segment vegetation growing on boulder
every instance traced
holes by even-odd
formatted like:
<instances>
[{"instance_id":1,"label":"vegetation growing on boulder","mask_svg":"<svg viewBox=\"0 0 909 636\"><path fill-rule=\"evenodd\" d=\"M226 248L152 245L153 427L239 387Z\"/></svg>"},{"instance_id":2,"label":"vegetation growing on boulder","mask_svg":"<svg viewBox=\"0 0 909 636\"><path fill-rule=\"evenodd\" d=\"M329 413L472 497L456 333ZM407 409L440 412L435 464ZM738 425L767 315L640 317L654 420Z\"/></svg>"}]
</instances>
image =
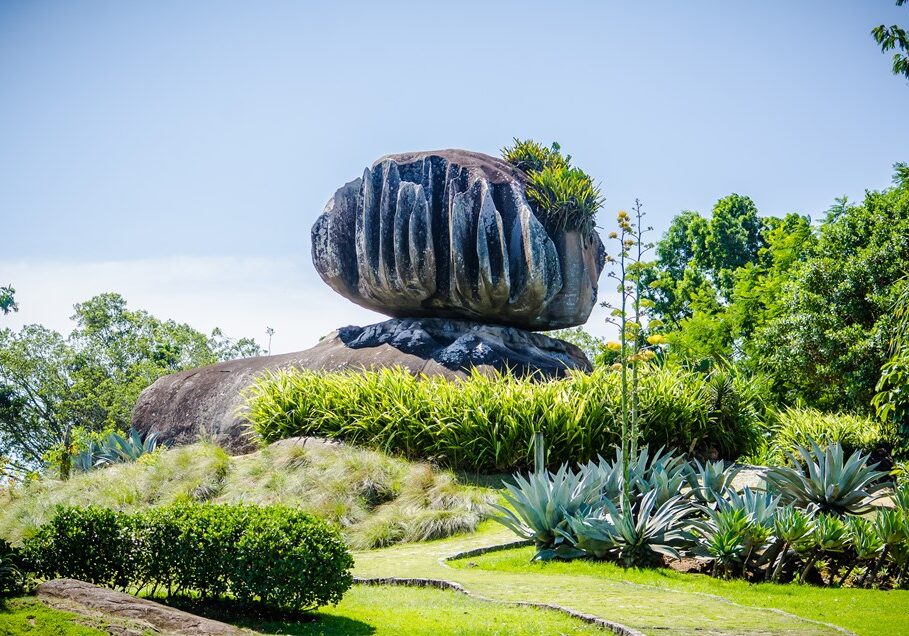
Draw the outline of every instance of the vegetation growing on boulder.
<instances>
[{"instance_id":1,"label":"vegetation growing on boulder","mask_svg":"<svg viewBox=\"0 0 909 636\"><path fill-rule=\"evenodd\" d=\"M554 143L548 148L532 140L521 140L515 137L513 145L502 149L503 159L526 173L528 178L526 195L537 217L551 235L570 230L576 230L586 237L595 232L595 215L603 203L603 197L599 188L588 174L579 168L571 165L571 155L562 155L559 143Z\"/></svg>"}]
</instances>

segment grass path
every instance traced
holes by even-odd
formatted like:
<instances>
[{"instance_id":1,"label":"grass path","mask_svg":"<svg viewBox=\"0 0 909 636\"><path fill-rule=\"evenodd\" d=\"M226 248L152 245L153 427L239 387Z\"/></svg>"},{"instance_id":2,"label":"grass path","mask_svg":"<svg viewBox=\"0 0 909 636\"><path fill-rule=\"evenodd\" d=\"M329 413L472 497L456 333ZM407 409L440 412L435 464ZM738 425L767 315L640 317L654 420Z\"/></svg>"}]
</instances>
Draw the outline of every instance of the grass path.
<instances>
[{"instance_id":1,"label":"grass path","mask_svg":"<svg viewBox=\"0 0 909 636\"><path fill-rule=\"evenodd\" d=\"M432 542L403 545L377 550L356 553L355 576L363 578L421 578L446 580L457 583L473 594L496 601L550 603L619 623L647 634L683 635L688 634L710 635L717 634L774 635L781 634L834 635L850 632L773 609L735 603L725 597L637 583L588 574L493 571L476 567L453 567L444 560L460 552L514 541L512 532L488 522L475 534Z\"/></svg>"}]
</instances>

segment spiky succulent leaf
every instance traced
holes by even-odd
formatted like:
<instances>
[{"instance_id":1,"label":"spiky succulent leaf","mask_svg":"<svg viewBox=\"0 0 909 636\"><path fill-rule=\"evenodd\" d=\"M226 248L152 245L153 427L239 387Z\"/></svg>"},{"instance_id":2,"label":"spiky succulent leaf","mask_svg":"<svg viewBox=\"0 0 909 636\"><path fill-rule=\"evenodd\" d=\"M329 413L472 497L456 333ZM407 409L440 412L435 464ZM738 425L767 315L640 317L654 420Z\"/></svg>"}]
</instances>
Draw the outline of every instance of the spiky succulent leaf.
<instances>
[{"instance_id":1,"label":"spiky succulent leaf","mask_svg":"<svg viewBox=\"0 0 909 636\"><path fill-rule=\"evenodd\" d=\"M539 549L555 547L562 540L556 529L564 525L566 516L575 515L582 506L588 505L583 495L583 473L575 473L564 464L554 473L545 472L531 474L526 478L516 474L514 484L505 483L506 491L503 496L512 508L493 504L502 514L493 518L524 538L533 540Z\"/></svg>"},{"instance_id":2,"label":"spiky succulent leaf","mask_svg":"<svg viewBox=\"0 0 909 636\"><path fill-rule=\"evenodd\" d=\"M847 514L858 515L870 511L872 501L886 485L879 480L887 474L868 465L868 456L857 451L844 461L843 447L838 443L829 446L822 450L814 443L810 449L799 447L798 451L802 462L790 453L789 458L797 468L779 467L773 469L768 473L767 480L770 487L780 494L782 502L804 508L815 507L818 511L842 516Z\"/></svg>"}]
</instances>

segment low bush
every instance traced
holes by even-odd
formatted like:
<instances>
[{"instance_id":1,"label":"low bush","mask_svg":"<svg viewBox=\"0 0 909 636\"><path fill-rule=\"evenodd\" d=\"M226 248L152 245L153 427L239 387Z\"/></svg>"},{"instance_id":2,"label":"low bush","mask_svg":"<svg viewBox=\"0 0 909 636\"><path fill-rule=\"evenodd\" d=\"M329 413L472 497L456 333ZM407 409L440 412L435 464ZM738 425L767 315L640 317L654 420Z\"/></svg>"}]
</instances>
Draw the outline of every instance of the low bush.
<instances>
[{"instance_id":1,"label":"low bush","mask_svg":"<svg viewBox=\"0 0 909 636\"><path fill-rule=\"evenodd\" d=\"M95 507L85 508L69 508L61 507L50 521L39 528L35 534L24 545L25 560L30 570L40 575L49 577L61 576L108 587L125 588L132 581L136 566L131 517L123 513L108 509Z\"/></svg>"},{"instance_id":2,"label":"low bush","mask_svg":"<svg viewBox=\"0 0 909 636\"><path fill-rule=\"evenodd\" d=\"M563 379L543 382L506 374L484 375L476 372L462 381L412 376L400 369L365 372L320 373L293 369L262 377L249 392L249 418L254 429L268 442L288 437L310 435L336 438L413 458L427 459L451 467L492 473L532 466L532 441L536 432L543 432L549 445L548 465L583 463L609 451L619 441L621 416L620 377L614 370L599 368L589 374L572 373ZM650 367L642 370L639 396L642 442L706 456L736 457L756 444L757 412L750 394L743 392L733 400L728 392L719 400L703 375L678 369ZM729 392L737 391L736 379L729 381Z\"/></svg>"},{"instance_id":3,"label":"low bush","mask_svg":"<svg viewBox=\"0 0 909 636\"><path fill-rule=\"evenodd\" d=\"M311 515L283 506L238 506L203 504L177 504L129 515L102 508L60 508L55 517L24 543L25 564L38 576L75 578L96 584L128 590L165 591L168 595L192 593L209 599L230 594L246 602L256 602L281 610L307 610L339 601L352 582L350 569L354 563L337 529Z\"/></svg>"}]
</instances>

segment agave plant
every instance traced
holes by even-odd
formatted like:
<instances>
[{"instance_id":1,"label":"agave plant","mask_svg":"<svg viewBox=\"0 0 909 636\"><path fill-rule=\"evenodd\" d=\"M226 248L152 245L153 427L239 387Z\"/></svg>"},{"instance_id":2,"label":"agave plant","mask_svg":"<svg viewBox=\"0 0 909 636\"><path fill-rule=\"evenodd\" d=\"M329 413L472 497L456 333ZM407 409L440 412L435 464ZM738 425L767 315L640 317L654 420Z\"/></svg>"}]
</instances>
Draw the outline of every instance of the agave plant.
<instances>
[{"instance_id":1,"label":"agave plant","mask_svg":"<svg viewBox=\"0 0 909 636\"><path fill-rule=\"evenodd\" d=\"M729 492L732 492L732 483L737 474L741 471L742 467L734 464L726 464L723 460L715 461L708 461L702 465L699 460L695 460L693 465L689 465L688 481L692 494L700 501L707 504L715 504Z\"/></svg>"},{"instance_id":2,"label":"agave plant","mask_svg":"<svg viewBox=\"0 0 909 636\"><path fill-rule=\"evenodd\" d=\"M135 461L144 455L152 453L156 450L158 436L157 432L149 432L143 440L139 432L132 428L126 436L116 433L110 433L103 441L97 453L96 465L102 465Z\"/></svg>"},{"instance_id":3,"label":"agave plant","mask_svg":"<svg viewBox=\"0 0 909 636\"><path fill-rule=\"evenodd\" d=\"M682 456L677 456L661 448L650 457L649 449L645 446L640 451L637 457L628 463L628 471L629 489L638 499L653 491L657 508L673 498L679 495L686 482L686 477L688 469L687 463ZM621 466L621 451L617 449L616 463Z\"/></svg>"},{"instance_id":4,"label":"agave plant","mask_svg":"<svg viewBox=\"0 0 909 636\"><path fill-rule=\"evenodd\" d=\"M93 440L91 440L85 450L77 454L73 458L72 465L75 470L82 472L86 472L96 468L99 464L102 446Z\"/></svg>"},{"instance_id":5,"label":"agave plant","mask_svg":"<svg viewBox=\"0 0 909 636\"><path fill-rule=\"evenodd\" d=\"M661 556L681 559L681 551L693 543L693 537L689 531L694 507L680 496L674 497L656 507L657 491L649 491L637 502L623 495L618 506L609 500L605 500L601 509L579 518L569 518L567 528L560 529L560 534L578 549L594 556L612 556L626 567L648 565L659 562Z\"/></svg>"},{"instance_id":6,"label":"agave plant","mask_svg":"<svg viewBox=\"0 0 909 636\"><path fill-rule=\"evenodd\" d=\"M596 462L591 461L580 469L585 486L585 490L589 491L592 497L599 500L606 499L617 502L624 491L624 472L621 460L621 449L617 449L617 461L611 461L599 456Z\"/></svg>"},{"instance_id":7,"label":"agave plant","mask_svg":"<svg viewBox=\"0 0 909 636\"><path fill-rule=\"evenodd\" d=\"M770 487L779 493L784 504L791 504L804 508L814 508L820 512L842 516L847 514L860 515L871 510L871 502L886 485L878 481L887 474L868 465L868 456L856 451L845 462L843 450L839 442L822 450L812 442L812 450L798 447L798 452L806 468L776 467L768 473L767 480ZM795 466L799 466L799 460L789 453L789 458Z\"/></svg>"},{"instance_id":8,"label":"agave plant","mask_svg":"<svg viewBox=\"0 0 909 636\"><path fill-rule=\"evenodd\" d=\"M909 517L909 481L904 481L895 486L892 498L893 502L897 509L901 510L903 514Z\"/></svg>"},{"instance_id":9,"label":"agave plant","mask_svg":"<svg viewBox=\"0 0 909 636\"><path fill-rule=\"evenodd\" d=\"M494 504L492 505L503 514L493 518L523 538L533 540L538 550L537 558L544 559L556 556L553 552L564 540L564 536L556 531L566 525L566 517L577 515L582 507L589 508L591 502L585 496L583 473L570 470L566 465L562 465L554 474L546 471L531 473L526 479L519 475L515 475L515 484L505 484L507 492L502 495L512 508Z\"/></svg>"},{"instance_id":10,"label":"agave plant","mask_svg":"<svg viewBox=\"0 0 909 636\"><path fill-rule=\"evenodd\" d=\"M780 554L773 571L771 579L776 582L788 558L788 551L793 548L797 552L803 552L807 547L807 540L813 529L813 519L805 512L790 505L778 510L775 516L774 523L775 535L781 543Z\"/></svg>"},{"instance_id":11,"label":"agave plant","mask_svg":"<svg viewBox=\"0 0 909 636\"><path fill-rule=\"evenodd\" d=\"M775 517L780 498L771 493L753 491L747 486L741 494L731 491L727 492L726 497L717 501L717 510L723 511L734 510L739 510L743 512L747 521L747 525L743 537L743 541L746 552L743 561L743 572L747 567L748 563L756 554L760 553L774 529Z\"/></svg>"}]
</instances>

